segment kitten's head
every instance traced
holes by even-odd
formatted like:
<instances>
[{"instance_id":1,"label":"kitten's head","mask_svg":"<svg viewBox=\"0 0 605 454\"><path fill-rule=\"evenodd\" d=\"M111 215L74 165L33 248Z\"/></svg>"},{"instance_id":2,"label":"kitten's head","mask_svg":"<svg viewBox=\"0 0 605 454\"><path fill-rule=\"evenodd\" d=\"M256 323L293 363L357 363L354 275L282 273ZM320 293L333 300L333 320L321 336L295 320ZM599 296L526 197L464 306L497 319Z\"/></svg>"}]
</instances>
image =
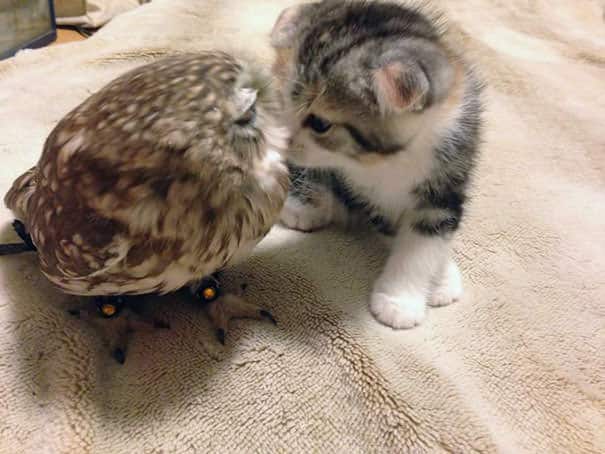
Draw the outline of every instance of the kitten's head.
<instances>
[{"instance_id":1,"label":"kitten's head","mask_svg":"<svg viewBox=\"0 0 605 454\"><path fill-rule=\"evenodd\" d=\"M291 160L301 165L341 167L355 162L366 164L382 161L404 149L430 119L428 113L446 99L453 83L454 71L447 52L440 42L441 33L438 27L416 9L410 9L394 3L332 0L293 6L282 12L272 31L271 41L278 54L273 70L280 82L289 122L292 129Z\"/></svg>"}]
</instances>

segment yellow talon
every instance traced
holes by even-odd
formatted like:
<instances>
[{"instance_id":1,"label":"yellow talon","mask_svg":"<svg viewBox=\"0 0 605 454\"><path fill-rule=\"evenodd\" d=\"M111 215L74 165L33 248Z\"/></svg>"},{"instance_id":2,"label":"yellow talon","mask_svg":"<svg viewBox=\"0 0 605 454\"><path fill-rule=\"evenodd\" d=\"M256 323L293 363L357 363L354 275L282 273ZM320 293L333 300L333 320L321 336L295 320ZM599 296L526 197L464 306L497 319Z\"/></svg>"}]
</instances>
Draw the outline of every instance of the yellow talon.
<instances>
[{"instance_id":1,"label":"yellow talon","mask_svg":"<svg viewBox=\"0 0 605 454\"><path fill-rule=\"evenodd\" d=\"M213 299L216 295L216 291L214 288L208 287L210 288L205 288L202 293L204 298L207 300L209 300Z\"/></svg>"},{"instance_id":2,"label":"yellow talon","mask_svg":"<svg viewBox=\"0 0 605 454\"><path fill-rule=\"evenodd\" d=\"M104 315L109 317L114 315L115 314L117 309L115 305L111 304L103 304L101 308L101 310Z\"/></svg>"}]
</instances>

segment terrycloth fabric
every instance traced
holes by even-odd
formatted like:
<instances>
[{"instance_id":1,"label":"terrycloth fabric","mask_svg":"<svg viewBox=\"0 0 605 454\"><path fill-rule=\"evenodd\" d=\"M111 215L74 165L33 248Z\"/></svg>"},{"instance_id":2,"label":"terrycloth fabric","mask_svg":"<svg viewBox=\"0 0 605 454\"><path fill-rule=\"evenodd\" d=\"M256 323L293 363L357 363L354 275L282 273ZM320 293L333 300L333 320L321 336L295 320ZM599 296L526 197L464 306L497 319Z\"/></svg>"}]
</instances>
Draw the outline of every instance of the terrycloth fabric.
<instances>
[{"instance_id":1,"label":"terrycloth fabric","mask_svg":"<svg viewBox=\"0 0 605 454\"><path fill-rule=\"evenodd\" d=\"M64 309L76 300L55 291L38 270L34 254L0 258L0 453L81 452L117 453L152 452L544 452L574 453L605 452L605 127L605 28L601 1L445 0L439 4L450 15L452 31L478 63L489 83L485 143L469 213L454 250L465 276L466 292L463 302L430 311L426 323L411 331L394 331L375 322L366 308L369 292L387 253L373 237L329 231L307 235L276 227L248 262L227 274L229 279L248 282L248 299L268 306L279 320L279 326L247 320L234 322L226 348L216 343L204 313L184 296L167 296L149 304L149 311L170 321L173 329L134 337L125 366L115 364L90 328L69 318ZM133 67L170 52L229 46L240 47L270 61L267 33L281 8L290 2L279 0L158 0L120 16L86 42L26 52L0 64L0 189L3 194L15 177L37 161L46 135L64 114L115 76ZM11 214L1 210L2 241L17 240L9 225Z\"/></svg>"}]
</instances>

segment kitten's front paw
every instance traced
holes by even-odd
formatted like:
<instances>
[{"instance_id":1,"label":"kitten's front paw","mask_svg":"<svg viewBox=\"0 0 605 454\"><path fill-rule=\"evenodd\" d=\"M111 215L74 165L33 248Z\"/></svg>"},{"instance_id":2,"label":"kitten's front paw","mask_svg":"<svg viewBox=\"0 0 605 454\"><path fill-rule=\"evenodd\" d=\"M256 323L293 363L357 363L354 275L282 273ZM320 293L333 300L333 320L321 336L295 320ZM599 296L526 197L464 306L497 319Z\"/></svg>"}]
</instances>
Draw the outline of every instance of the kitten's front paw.
<instances>
[{"instance_id":1,"label":"kitten's front paw","mask_svg":"<svg viewBox=\"0 0 605 454\"><path fill-rule=\"evenodd\" d=\"M370 310L377 320L386 325L396 329L405 329L412 328L422 323L426 315L426 298L421 292L407 292L396 296L385 294L387 293L373 293L370 304Z\"/></svg>"},{"instance_id":2,"label":"kitten's front paw","mask_svg":"<svg viewBox=\"0 0 605 454\"><path fill-rule=\"evenodd\" d=\"M461 274L456 264L451 259L447 266L434 287L429 303L433 307L445 306L457 301L461 298L463 291L463 287Z\"/></svg>"},{"instance_id":3,"label":"kitten's front paw","mask_svg":"<svg viewBox=\"0 0 605 454\"><path fill-rule=\"evenodd\" d=\"M303 203L295 197L288 197L280 215L281 222L287 227L293 229L307 232L317 230L330 224L332 222L330 208L324 203L315 204L309 203Z\"/></svg>"}]
</instances>

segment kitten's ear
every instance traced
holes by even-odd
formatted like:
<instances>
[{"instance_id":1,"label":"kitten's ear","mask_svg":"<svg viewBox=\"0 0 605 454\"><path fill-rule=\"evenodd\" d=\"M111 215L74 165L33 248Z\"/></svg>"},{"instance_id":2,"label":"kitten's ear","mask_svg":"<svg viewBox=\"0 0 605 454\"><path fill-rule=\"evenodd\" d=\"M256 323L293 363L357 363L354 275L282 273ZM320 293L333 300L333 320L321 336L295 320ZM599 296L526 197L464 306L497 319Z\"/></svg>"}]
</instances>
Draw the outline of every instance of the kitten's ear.
<instances>
[{"instance_id":1,"label":"kitten's ear","mask_svg":"<svg viewBox=\"0 0 605 454\"><path fill-rule=\"evenodd\" d=\"M388 63L373 72L373 85L381 112L419 111L423 109L428 98L430 87L429 81L427 76L421 67L416 62L404 62L397 61Z\"/></svg>"},{"instance_id":2,"label":"kitten's ear","mask_svg":"<svg viewBox=\"0 0 605 454\"><path fill-rule=\"evenodd\" d=\"M297 30L297 26L299 14L305 5L296 5L285 9L280 14L272 29L270 37L271 41L271 45L275 48L286 48L292 46L292 40Z\"/></svg>"}]
</instances>

